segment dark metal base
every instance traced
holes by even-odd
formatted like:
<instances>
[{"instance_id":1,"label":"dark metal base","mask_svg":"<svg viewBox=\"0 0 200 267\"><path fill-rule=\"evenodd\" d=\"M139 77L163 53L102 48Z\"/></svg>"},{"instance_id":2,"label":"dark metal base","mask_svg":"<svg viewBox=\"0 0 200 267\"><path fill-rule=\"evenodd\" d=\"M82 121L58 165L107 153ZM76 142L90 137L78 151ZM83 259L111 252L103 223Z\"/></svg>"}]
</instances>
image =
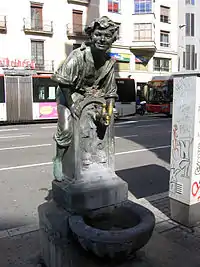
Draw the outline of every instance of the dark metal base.
<instances>
[{"instance_id":1,"label":"dark metal base","mask_svg":"<svg viewBox=\"0 0 200 267\"><path fill-rule=\"evenodd\" d=\"M190 206L171 198L170 199L170 205L171 215L171 219L179 223L188 227L193 227L198 224L200 223L200 203L195 204Z\"/></svg>"}]
</instances>

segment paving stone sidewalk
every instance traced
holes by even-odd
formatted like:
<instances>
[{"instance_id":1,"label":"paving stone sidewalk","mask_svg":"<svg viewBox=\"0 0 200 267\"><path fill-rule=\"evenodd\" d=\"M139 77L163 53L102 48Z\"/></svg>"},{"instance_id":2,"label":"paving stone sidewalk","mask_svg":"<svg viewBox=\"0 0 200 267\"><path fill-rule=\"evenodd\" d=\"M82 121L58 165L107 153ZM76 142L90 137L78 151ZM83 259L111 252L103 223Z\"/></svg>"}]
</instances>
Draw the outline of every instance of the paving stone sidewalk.
<instances>
[{"instance_id":1,"label":"paving stone sidewalk","mask_svg":"<svg viewBox=\"0 0 200 267\"><path fill-rule=\"evenodd\" d=\"M120 267L175 267L179 266L184 267L200 267L200 227L196 227L192 229L189 229L174 222L169 217L169 200L166 192L165 194L158 195L143 199L136 199L130 195L130 199L143 205L153 211L156 217L156 226L152 237L148 244L138 253L138 257L135 261L122 264ZM36 267L39 259L39 236L37 226L31 226L27 228L14 229L0 234L0 267Z\"/></svg>"}]
</instances>

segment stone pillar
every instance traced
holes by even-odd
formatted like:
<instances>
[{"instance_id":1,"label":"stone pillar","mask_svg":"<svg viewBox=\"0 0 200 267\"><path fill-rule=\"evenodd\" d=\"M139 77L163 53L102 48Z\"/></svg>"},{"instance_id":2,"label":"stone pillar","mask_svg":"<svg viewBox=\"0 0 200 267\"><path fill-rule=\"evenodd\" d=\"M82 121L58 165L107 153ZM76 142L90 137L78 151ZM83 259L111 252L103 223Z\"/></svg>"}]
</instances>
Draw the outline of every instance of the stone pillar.
<instances>
[{"instance_id":1,"label":"stone pillar","mask_svg":"<svg viewBox=\"0 0 200 267\"><path fill-rule=\"evenodd\" d=\"M105 128L92 119L95 111L98 107L101 111L102 106L105 102L105 100L100 98L88 98L81 102L81 115L79 119L73 121L73 137L72 142L68 150L65 154L63 160L63 172L66 179L62 182L53 181L52 186L53 197L56 202L65 209L71 212L77 212L80 214L84 214L96 209L105 208L112 205L116 205L120 204L128 199L128 184L116 175L114 163L114 129L113 125L114 121L112 116L111 121L109 126Z\"/></svg>"},{"instance_id":2,"label":"stone pillar","mask_svg":"<svg viewBox=\"0 0 200 267\"><path fill-rule=\"evenodd\" d=\"M193 226L200 221L200 145L200 73L194 72L190 73L179 73L174 75L173 100L173 113L172 126L171 149L170 176L169 194L170 200L171 218L176 221L182 224L190 227Z\"/></svg>"}]
</instances>

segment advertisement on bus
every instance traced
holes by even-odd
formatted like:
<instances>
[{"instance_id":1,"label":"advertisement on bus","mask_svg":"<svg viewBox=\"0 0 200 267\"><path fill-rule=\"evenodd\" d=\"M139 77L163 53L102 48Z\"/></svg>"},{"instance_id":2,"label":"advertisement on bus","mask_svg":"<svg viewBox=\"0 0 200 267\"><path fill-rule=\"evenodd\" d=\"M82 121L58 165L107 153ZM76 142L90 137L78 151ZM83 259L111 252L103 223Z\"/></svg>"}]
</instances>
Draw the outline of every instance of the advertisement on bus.
<instances>
[{"instance_id":1,"label":"advertisement on bus","mask_svg":"<svg viewBox=\"0 0 200 267\"><path fill-rule=\"evenodd\" d=\"M39 120L39 119L43 120L53 119L57 119L57 106L56 102L41 102L39 103L33 103L33 119L35 120Z\"/></svg>"},{"instance_id":2,"label":"advertisement on bus","mask_svg":"<svg viewBox=\"0 0 200 267\"><path fill-rule=\"evenodd\" d=\"M39 103L39 115L40 119L56 119L57 117L57 107L56 102L49 102L44 103Z\"/></svg>"}]
</instances>

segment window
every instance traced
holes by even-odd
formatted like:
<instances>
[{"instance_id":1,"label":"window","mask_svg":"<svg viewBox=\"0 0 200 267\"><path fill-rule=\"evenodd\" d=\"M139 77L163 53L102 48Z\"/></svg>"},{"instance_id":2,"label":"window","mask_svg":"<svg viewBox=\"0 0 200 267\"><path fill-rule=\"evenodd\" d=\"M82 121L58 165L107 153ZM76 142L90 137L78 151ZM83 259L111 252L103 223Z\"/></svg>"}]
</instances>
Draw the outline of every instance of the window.
<instances>
[{"instance_id":1,"label":"window","mask_svg":"<svg viewBox=\"0 0 200 267\"><path fill-rule=\"evenodd\" d=\"M137 23L135 24L134 25L134 40L137 41L152 41L152 24L150 23Z\"/></svg>"},{"instance_id":2,"label":"window","mask_svg":"<svg viewBox=\"0 0 200 267\"><path fill-rule=\"evenodd\" d=\"M108 12L119 13L120 12L120 8L121 0L108 0Z\"/></svg>"},{"instance_id":3,"label":"window","mask_svg":"<svg viewBox=\"0 0 200 267\"><path fill-rule=\"evenodd\" d=\"M170 70L171 59L163 58L154 58L153 61L153 65L154 71L161 71L159 72L164 71L169 72Z\"/></svg>"},{"instance_id":4,"label":"window","mask_svg":"<svg viewBox=\"0 0 200 267\"><path fill-rule=\"evenodd\" d=\"M185 69L185 52L183 52L183 66Z\"/></svg>"},{"instance_id":5,"label":"window","mask_svg":"<svg viewBox=\"0 0 200 267\"><path fill-rule=\"evenodd\" d=\"M135 70L142 71L148 71L148 64L140 63L135 63Z\"/></svg>"},{"instance_id":6,"label":"window","mask_svg":"<svg viewBox=\"0 0 200 267\"><path fill-rule=\"evenodd\" d=\"M83 33L83 27L82 18L83 12L78 10L73 10L73 32L76 33Z\"/></svg>"},{"instance_id":7,"label":"window","mask_svg":"<svg viewBox=\"0 0 200 267\"><path fill-rule=\"evenodd\" d=\"M169 7L161 6L160 7L160 21L165 23L169 23L170 12L170 8Z\"/></svg>"},{"instance_id":8,"label":"window","mask_svg":"<svg viewBox=\"0 0 200 267\"><path fill-rule=\"evenodd\" d=\"M183 59L183 62L185 62L185 66L186 70L195 70L197 67L197 54L195 52L195 45L186 45L186 51L184 55L185 57L185 59Z\"/></svg>"},{"instance_id":9,"label":"window","mask_svg":"<svg viewBox=\"0 0 200 267\"><path fill-rule=\"evenodd\" d=\"M130 70L130 63L126 62L116 62L114 66L114 68L116 72L125 71L129 72Z\"/></svg>"},{"instance_id":10,"label":"window","mask_svg":"<svg viewBox=\"0 0 200 267\"><path fill-rule=\"evenodd\" d=\"M0 76L0 103L5 103L5 90L4 87L5 89L4 84L4 76Z\"/></svg>"},{"instance_id":11,"label":"window","mask_svg":"<svg viewBox=\"0 0 200 267\"><path fill-rule=\"evenodd\" d=\"M43 7L41 3L31 3L31 28L35 30L42 30L43 28L43 17L42 13Z\"/></svg>"},{"instance_id":12,"label":"window","mask_svg":"<svg viewBox=\"0 0 200 267\"><path fill-rule=\"evenodd\" d=\"M137 14L151 13L152 11L152 0L134 0L134 13Z\"/></svg>"},{"instance_id":13,"label":"window","mask_svg":"<svg viewBox=\"0 0 200 267\"><path fill-rule=\"evenodd\" d=\"M185 27L186 31L186 36L194 36L195 27L194 26L194 14L192 13L186 13L185 15L185 19L186 29Z\"/></svg>"},{"instance_id":14,"label":"window","mask_svg":"<svg viewBox=\"0 0 200 267\"><path fill-rule=\"evenodd\" d=\"M44 68L44 41L38 41L32 40L31 43L31 54L32 60L36 61L35 62L36 69L43 70Z\"/></svg>"},{"instance_id":15,"label":"window","mask_svg":"<svg viewBox=\"0 0 200 267\"><path fill-rule=\"evenodd\" d=\"M195 5L195 0L185 0L185 4L187 5L188 4Z\"/></svg>"},{"instance_id":16,"label":"window","mask_svg":"<svg viewBox=\"0 0 200 267\"><path fill-rule=\"evenodd\" d=\"M163 31L161 31L160 34L160 46L165 47L169 47L170 46L169 37L169 32Z\"/></svg>"},{"instance_id":17,"label":"window","mask_svg":"<svg viewBox=\"0 0 200 267\"><path fill-rule=\"evenodd\" d=\"M56 98L57 83L53 81L49 78L45 78L35 77L33 79L33 101L36 102L54 102Z\"/></svg>"}]
</instances>

